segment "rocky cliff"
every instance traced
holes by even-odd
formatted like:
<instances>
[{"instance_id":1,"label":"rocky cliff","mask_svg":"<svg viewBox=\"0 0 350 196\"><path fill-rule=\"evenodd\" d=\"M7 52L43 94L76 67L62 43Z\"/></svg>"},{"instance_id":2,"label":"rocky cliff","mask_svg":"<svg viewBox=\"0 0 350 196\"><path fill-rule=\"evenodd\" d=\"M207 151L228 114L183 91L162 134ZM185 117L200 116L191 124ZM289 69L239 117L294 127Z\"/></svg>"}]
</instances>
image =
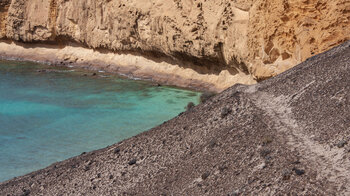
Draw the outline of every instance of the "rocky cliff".
<instances>
[{"instance_id":1,"label":"rocky cliff","mask_svg":"<svg viewBox=\"0 0 350 196\"><path fill-rule=\"evenodd\" d=\"M284 71L303 61L309 57L350 39L350 2L346 0L336 0L332 1L322 0L224 0L213 1L201 0L66 0L1 0L0 5L0 38L27 43L49 43L63 46L73 42L88 48L99 49L105 49L109 52L135 54L143 56L163 57L174 60L184 68L189 63L199 67L196 71L201 74L216 73L227 68L230 75L242 74L238 77L252 76L252 78L240 81L236 77L236 81L244 83L253 83L252 79L258 80L268 78ZM77 56L73 61L78 61ZM230 86L235 81L230 81Z\"/></svg>"}]
</instances>

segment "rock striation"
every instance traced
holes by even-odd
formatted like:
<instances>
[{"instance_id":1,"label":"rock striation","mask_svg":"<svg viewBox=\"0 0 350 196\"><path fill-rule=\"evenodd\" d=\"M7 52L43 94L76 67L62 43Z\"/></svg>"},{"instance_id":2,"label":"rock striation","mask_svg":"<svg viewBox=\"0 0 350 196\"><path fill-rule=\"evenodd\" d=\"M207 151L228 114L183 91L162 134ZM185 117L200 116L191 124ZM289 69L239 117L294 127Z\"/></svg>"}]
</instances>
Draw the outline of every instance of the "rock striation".
<instances>
[{"instance_id":1,"label":"rock striation","mask_svg":"<svg viewBox=\"0 0 350 196\"><path fill-rule=\"evenodd\" d=\"M350 189L350 77L350 40L340 46L309 59L284 73L255 85L236 85L169 121L148 131L109 147L81 155L62 162L56 163L47 168L0 184L0 195L231 195L350 195Z\"/></svg>"},{"instance_id":2,"label":"rock striation","mask_svg":"<svg viewBox=\"0 0 350 196\"><path fill-rule=\"evenodd\" d=\"M217 75L226 70L222 77L208 80L206 82L215 84L217 88L224 89L237 82L251 84L256 80L262 80L278 74L290 68L311 56L327 50L349 39L350 31L350 2L346 0L327 1L323 0L274 0L270 1L260 0L220 0L216 1L198 0L109 0L76 0L72 1L62 0L1 0L0 5L0 38L16 42L27 43L48 43L61 47L74 43L79 46L97 50L102 49L106 52L140 55L146 57L162 57L173 60L171 64L180 65L181 68L192 68L204 77L198 77L199 81L205 81L208 74ZM59 59L85 63L84 58L78 55L67 54L64 58L60 55ZM0 54L4 56L21 55L12 53L10 47L0 46ZM229 75L237 75L237 77L225 82ZM186 79L197 78L191 74Z\"/></svg>"}]
</instances>

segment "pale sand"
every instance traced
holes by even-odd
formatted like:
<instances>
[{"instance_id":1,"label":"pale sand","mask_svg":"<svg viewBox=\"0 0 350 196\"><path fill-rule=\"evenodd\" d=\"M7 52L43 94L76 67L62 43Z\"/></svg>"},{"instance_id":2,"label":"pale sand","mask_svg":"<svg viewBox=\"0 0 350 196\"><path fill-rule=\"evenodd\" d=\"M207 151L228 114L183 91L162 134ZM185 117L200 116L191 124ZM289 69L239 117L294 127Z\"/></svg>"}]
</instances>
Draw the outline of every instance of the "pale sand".
<instances>
[{"instance_id":1,"label":"pale sand","mask_svg":"<svg viewBox=\"0 0 350 196\"><path fill-rule=\"evenodd\" d=\"M196 89L214 91L219 92L237 83L246 84L254 84L256 82L252 76L232 68L228 68L214 71L203 66L194 65L190 63L181 62L163 57L157 58L128 53L116 53L109 51L97 50L76 46L72 44L61 46L57 45L39 44L24 44L6 41L0 42L0 56L4 58L13 58L25 60L47 62L49 63L69 65L86 68L93 70L103 70L143 79L150 79L156 82L163 84Z\"/></svg>"}]
</instances>

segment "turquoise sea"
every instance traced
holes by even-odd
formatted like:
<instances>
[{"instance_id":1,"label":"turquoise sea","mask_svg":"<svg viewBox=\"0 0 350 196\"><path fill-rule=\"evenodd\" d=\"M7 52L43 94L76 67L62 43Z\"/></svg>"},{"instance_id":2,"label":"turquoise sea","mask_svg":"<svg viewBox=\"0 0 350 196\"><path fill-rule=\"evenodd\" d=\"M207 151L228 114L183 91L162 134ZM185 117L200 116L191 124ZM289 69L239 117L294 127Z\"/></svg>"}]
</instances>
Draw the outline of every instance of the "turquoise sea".
<instances>
[{"instance_id":1,"label":"turquoise sea","mask_svg":"<svg viewBox=\"0 0 350 196\"><path fill-rule=\"evenodd\" d=\"M183 111L188 102L198 103L200 93L181 89L164 86L159 87L149 82L132 80L101 72L97 72L97 76L92 76L92 72L77 70L73 68L55 67L32 62L0 61L0 182L39 169L46 167L55 162L89 151L102 148L138 134L174 117Z\"/></svg>"}]
</instances>

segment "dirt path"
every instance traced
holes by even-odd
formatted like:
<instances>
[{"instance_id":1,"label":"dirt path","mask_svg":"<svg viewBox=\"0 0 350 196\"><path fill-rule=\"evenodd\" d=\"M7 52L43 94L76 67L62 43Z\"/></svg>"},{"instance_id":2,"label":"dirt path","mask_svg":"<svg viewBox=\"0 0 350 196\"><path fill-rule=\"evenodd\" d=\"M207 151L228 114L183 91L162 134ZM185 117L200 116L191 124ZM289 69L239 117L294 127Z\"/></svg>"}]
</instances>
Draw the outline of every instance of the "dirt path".
<instances>
[{"instance_id":1,"label":"dirt path","mask_svg":"<svg viewBox=\"0 0 350 196\"><path fill-rule=\"evenodd\" d=\"M273 97L273 95L263 92L255 92L252 96L256 106L265 111L268 116L273 120L275 129L287 136L288 144L293 150L297 150L303 158L309 162L311 167L316 170L319 179L325 179L333 184L340 195L350 195L350 189L349 185L350 179L350 161L344 158L345 153L343 148L332 148L328 145L324 145L312 139L312 136L305 132L302 124L298 123L293 117L293 113L292 109L289 105L290 101L292 101L292 97L298 97L303 91L303 90L313 83L309 83L302 90L298 92L299 95L286 97L286 96Z\"/></svg>"}]
</instances>

